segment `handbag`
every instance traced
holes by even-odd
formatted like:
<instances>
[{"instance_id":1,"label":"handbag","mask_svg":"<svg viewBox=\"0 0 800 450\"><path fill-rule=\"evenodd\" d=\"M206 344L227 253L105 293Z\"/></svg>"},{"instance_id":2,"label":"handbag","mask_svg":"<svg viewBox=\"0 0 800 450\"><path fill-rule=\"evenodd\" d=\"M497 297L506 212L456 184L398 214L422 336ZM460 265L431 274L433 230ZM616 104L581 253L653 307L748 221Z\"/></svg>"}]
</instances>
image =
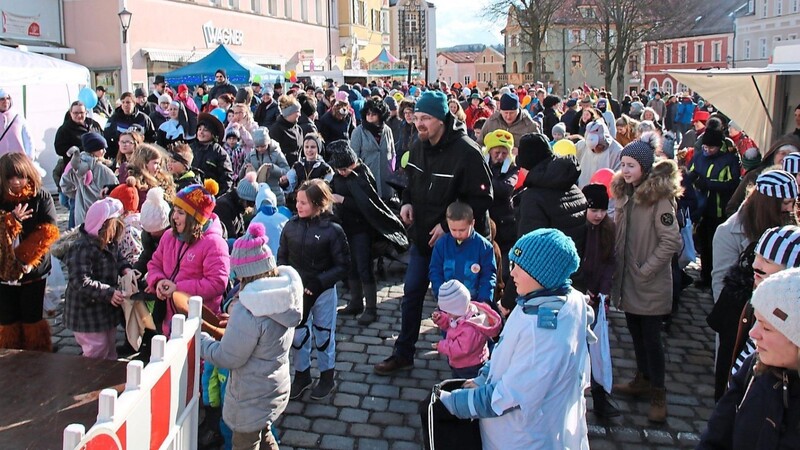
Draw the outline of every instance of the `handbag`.
<instances>
[{"instance_id":1,"label":"handbag","mask_svg":"<svg viewBox=\"0 0 800 450\"><path fill-rule=\"evenodd\" d=\"M598 382L603 387L606 392L611 393L613 382L612 363L610 350L608 321L606 314L606 310L607 296L600 294L599 299L597 317L593 331L597 338L597 342L589 345L592 378Z\"/></svg>"},{"instance_id":2,"label":"handbag","mask_svg":"<svg viewBox=\"0 0 800 450\"><path fill-rule=\"evenodd\" d=\"M419 409L423 431L424 449L429 450L482 450L482 445L479 421L474 419L461 419L450 413L440 400L441 391L450 392L461 388L466 380L462 379L449 379L436 384L432 389L430 397L420 403Z\"/></svg>"},{"instance_id":3,"label":"handbag","mask_svg":"<svg viewBox=\"0 0 800 450\"><path fill-rule=\"evenodd\" d=\"M155 325L152 317L146 306L141 301L135 300L135 294L139 293L138 281L142 276L141 272L134 270L130 270L127 274L119 277L119 284L120 290L124 293L126 298L121 306L125 320L125 331L127 340L134 350L139 350L142 344L142 340L146 329L155 330Z\"/></svg>"},{"instance_id":4,"label":"handbag","mask_svg":"<svg viewBox=\"0 0 800 450\"><path fill-rule=\"evenodd\" d=\"M755 256L754 248L757 242L753 242L740 254L737 264L730 268L724 279L723 287L715 304L706 319L707 324L715 331L719 333L738 328L738 321L745 306L752 296L754 279L754 274L752 266Z\"/></svg>"},{"instance_id":5,"label":"handbag","mask_svg":"<svg viewBox=\"0 0 800 450\"><path fill-rule=\"evenodd\" d=\"M693 223L688 208L679 212L679 216L683 216L684 224L680 231L683 242L683 247L678 260L681 269L685 268L688 264L696 261L697 254L693 238Z\"/></svg>"}]
</instances>

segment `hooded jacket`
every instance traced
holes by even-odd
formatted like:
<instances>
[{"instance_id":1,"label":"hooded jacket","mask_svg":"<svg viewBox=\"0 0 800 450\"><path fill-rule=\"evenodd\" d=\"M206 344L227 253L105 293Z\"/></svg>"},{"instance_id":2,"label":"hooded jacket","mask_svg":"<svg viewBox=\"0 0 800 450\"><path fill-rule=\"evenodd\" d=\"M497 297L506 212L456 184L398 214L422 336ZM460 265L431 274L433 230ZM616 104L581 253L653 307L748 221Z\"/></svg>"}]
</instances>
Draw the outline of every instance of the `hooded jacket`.
<instances>
[{"instance_id":1,"label":"hooded jacket","mask_svg":"<svg viewBox=\"0 0 800 450\"><path fill-rule=\"evenodd\" d=\"M533 120L528 112L519 108L519 113L516 119L511 125L507 124L503 117L500 110L494 112L486 121L482 129L479 145L485 145L484 141L485 137L493 131L498 129L502 129L511 133L514 138L514 142L518 145L523 135L535 132L541 134L541 126Z\"/></svg>"},{"instance_id":2,"label":"hooded jacket","mask_svg":"<svg viewBox=\"0 0 800 450\"><path fill-rule=\"evenodd\" d=\"M672 257L682 249L682 241L676 216L676 198L682 194L680 173L675 162L671 160L663 160L656 163L645 180L635 189L624 181L621 171L614 175L611 187L616 203L615 221L616 225L616 242L615 247L616 267L612 288L612 299L617 307L628 313L651 316L669 314L672 310L672 280L669 276Z\"/></svg>"},{"instance_id":3,"label":"hooded jacket","mask_svg":"<svg viewBox=\"0 0 800 450\"><path fill-rule=\"evenodd\" d=\"M465 124L454 119L453 114L448 113L444 122L444 133L436 145L431 145L430 141L419 140L411 149L406 170L409 179L408 188L403 191L402 204L411 204L414 210L414 221L409 231L409 237L423 255L431 255L432 249L428 245L430 231L439 223L445 232L449 231L445 215L447 206L457 200L464 201L472 207L475 220L475 230L484 237L489 237L488 209L492 203L492 190L491 177L488 166L475 142L467 136Z\"/></svg>"},{"instance_id":4,"label":"hooded jacket","mask_svg":"<svg viewBox=\"0 0 800 450\"><path fill-rule=\"evenodd\" d=\"M223 413L224 422L235 432L254 432L277 420L288 404L291 383L290 376L289 351L294 335L294 328L300 323L302 312L303 286L299 274L290 266L278 266L278 277L262 278L249 283L240 292L230 308L230 317L223 339L218 342L204 334L201 343L201 357L217 367L232 369L226 388Z\"/></svg>"},{"instance_id":5,"label":"hooded jacket","mask_svg":"<svg viewBox=\"0 0 800 450\"><path fill-rule=\"evenodd\" d=\"M159 281L170 278L176 285L178 291L201 296L203 300L203 304L217 314L220 314L220 306L227 286L230 269L230 260L228 252L228 245L222 235L222 227L217 216L212 214L211 223L199 240L190 245L182 241L171 229L164 233L152 258L148 265L147 283L153 293ZM172 317L175 313L170 302L167 302L167 313L162 326L163 333L169 337ZM178 269L174 277L172 277L174 269Z\"/></svg>"},{"instance_id":6,"label":"hooded jacket","mask_svg":"<svg viewBox=\"0 0 800 450\"><path fill-rule=\"evenodd\" d=\"M575 242L577 248L582 250L585 237L586 220L584 215L588 204L582 192L576 185L581 172L573 157L557 157L551 154L548 159L543 160L531 168L524 181L525 189L522 193L519 208L518 231L517 236L521 236L531 231L542 228L555 228L561 230Z\"/></svg>"},{"instance_id":7,"label":"hooded jacket","mask_svg":"<svg viewBox=\"0 0 800 450\"><path fill-rule=\"evenodd\" d=\"M466 368L485 363L489 358L489 352L487 344L488 340L495 338L500 332L502 321L498 313L485 303L472 301L466 315L456 321L455 327L451 326L449 316L445 313L439 314L439 320L435 321L436 325L447 334L437 345L437 352L447 357L449 365L454 368Z\"/></svg>"},{"instance_id":8,"label":"hooded jacket","mask_svg":"<svg viewBox=\"0 0 800 450\"><path fill-rule=\"evenodd\" d=\"M74 211L76 224L83 223L86 213L91 205L101 198L101 191L104 186L118 184L118 179L114 172L99 159L86 152L75 152L67 166L60 180L60 186L63 193L68 196L74 198L76 202Z\"/></svg>"},{"instance_id":9,"label":"hooded jacket","mask_svg":"<svg viewBox=\"0 0 800 450\"><path fill-rule=\"evenodd\" d=\"M267 183L277 199L277 206L285 205L285 196L284 191L280 186L280 179L289 172L290 167L286 157L282 151L280 146L276 141L271 141L267 148L266 152L260 153L255 149L250 152L244 162L239 177L241 179L245 177L247 165L250 164L257 173L257 182L262 183ZM267 164L273 165L268 169L265 165Z\"/></svg>"}]
</instances>

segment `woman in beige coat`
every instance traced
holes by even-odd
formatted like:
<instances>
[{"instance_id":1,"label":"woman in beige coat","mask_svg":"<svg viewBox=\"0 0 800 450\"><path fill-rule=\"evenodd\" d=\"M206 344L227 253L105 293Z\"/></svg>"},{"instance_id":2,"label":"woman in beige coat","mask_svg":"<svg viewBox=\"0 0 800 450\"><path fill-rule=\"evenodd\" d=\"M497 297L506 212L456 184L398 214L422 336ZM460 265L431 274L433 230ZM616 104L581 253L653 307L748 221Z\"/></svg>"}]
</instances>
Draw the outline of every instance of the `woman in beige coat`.
<instances>
[{"instance_id":1,"label":"woman in beige coat","mask_svg":"<svg viewBox=\"0 0 800 450\"><path fill-rule=\"evenodd\" d=\"M653 132L646 132L641 138L630 143L622 150L620 170L612 180L612 191L616 202L616 267L612 290L612 298L616 305L625 312L627 325L633 341L637 367L636 377L631 382L614 386L613 392L637 397L649 395L651 401L647 419L654 422L664 422L667 416L664 383L665 371L664 349L661 342L661 323L663 316L672 313L672 295L671 259L681 249L682 243L676 216L676 198L681 195L680 173L674 161L664 160L654 163L654 153L659 144L659 137Z\"/></svg>"}]
</instances>

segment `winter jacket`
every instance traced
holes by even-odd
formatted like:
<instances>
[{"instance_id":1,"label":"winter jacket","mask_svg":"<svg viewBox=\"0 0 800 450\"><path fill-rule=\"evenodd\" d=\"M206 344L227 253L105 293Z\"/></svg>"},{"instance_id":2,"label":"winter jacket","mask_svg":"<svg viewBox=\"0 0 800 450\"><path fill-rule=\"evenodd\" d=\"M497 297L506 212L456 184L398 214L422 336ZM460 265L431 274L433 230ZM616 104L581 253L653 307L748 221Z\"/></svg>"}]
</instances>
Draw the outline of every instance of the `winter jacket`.
<instances>
[{"instance_id":1,"label":"winter jacket","mask_svg":"<svg viewBox=\"0 0 800 450\"><path fill-rule=\"evenodd\" d=\"M585 214L587 203L582 191L576 185L581 172L573 157L558 157L552 156L536 165L528 172L523 185L525 189L521 195L519 207L518 229L517 236L521 236L531 231L542 228L555 228L561 230L574 241L578 249L582 249L585 236L586 219Z\"/></svg>"},{"instance_id":2,"label":"winter jacket","mask_svg":"<svg viewBox=\"0 0 800 450\"><path fill-rule=\"evenodd\" d=\"M265 127L269 128L277 121L280 116L280 108L278 104L275 100L272 100L268 103L261 102L258 106L254 115L254 119L260 127Z\"/></svg>"},{"instance_id":3,"label":"winter jacket","mask_svg":"<svg viewBox=\"0 0 800 450\"><path fill-rule=\"evenodd\" d=\"M142 252L136 262L133 266L134 270L138 270L141 274L147 274L147 265L150 261L159 243L159 238L155 237L148 232L143 230L141 234ZM169 230L165 231L169 233Z\"/></svg>"},{"instance_id":4,"label":"winter jacket","mask_svg":"<svg viewBox=\"0 0 800 450\"><path fill-rule=\"evenodd\" d=\"M749 170L742 176L739 184L734 192L731 196L726 207L726 212L729 216L737 211L746 198L748 189L755 184L757 177L767 169L774 166L774 153L780 147L773 145L763 157L761 163L755 167ZM786 144L791 144L793 141L787 141Z\"/></svg>"},{"instance_id":5,"label":"winter jacket","mask_svg":"<svg viewBox=\"0 0 800 450\"><path fill-rule=\"evenodd\" d=\"M420 141L411 148L406 169L408 176L408 188L402 192L402 204L411 204L414 211L414 221L409 231L410 240L416 243L418 250L424 255L431 255L432 249L427 244L430 239L430 231L439 223L445 232L449 231L445 216L447 206L457 200L464 201L472 207L475 220L475 230L484 237L489 237L488 210L492 203L492 192L491 177L488 166L475 142L467 136L465 125L448 113L444 123L445 131L435 146L428 141Z\"/></svg>"},{"instance_id":6,"label":"winter jacket","mask_svg":"<svg viewBox=\"0 0 800 450\"><path fill-rule=\"evenodd\" d=\"M1 255L0 259L7 257L12 257L22 264L32 266L32 270L21 277L20 282L25 283L46 278L51 269L51 261L48 253L51 245L58 239L57 215L53 199L48 191L40 189L35 195L29 185L18 195L7 193L0 197L0 219L4 225L1 229L8 235L0 237L4 242L13 242L17 243L12 255ZM32 212L32 217L20 223L12 214L15 207L21 204L26 204L28 209ZM18 281L0 279L0 283L4 281Z\"/></svg>"},{"instance_id":7,"label":"winter jacket","mask_svg":"<svg viewBox=\"0 0 800 450\"><path fill-rule=\"evenodd\" d=\"M285 205L285 195L283 190L280 186L280 178L287 174L290 169L290 166L278 143L273 140L268 146L266 152L260 153L256 150L251 151L245 160L239 175L243 179L248 167L249 163L257 173L257 181L260 183L267 183L276 197L278 202L278 206ZM267 168L266 164L271 164L271 168Z\"/></svg>"},{"instance_id":8,"label":"winter jacket","mask_svg":"<svg viewBox=\"0 0 800 450\"><path fill-rule=\"evenodd\" d=\"M501 316L486 303L471 301L466 315L456 320L454 327L446 313L440 314L436 324L440 329L446 333L444 338L438 342L436 351L447 357L450 366L457 369L471 367L485 363L489 358L489 352L487 344L488 340L495 338L501 330L502 322Z\"/></svg>"},{"instance_id":9,"label":"winter jacket","mask_svg":"<svg viewBox=\"0 0 800 450\"><path fill-rule=\"evenodd\" d=\"M689 167L689 172L687 176L697 190L700 202L699 213L704 217L723 218L727 217L725 209L732 195L739 185L741 173L741 162L740 157L732 141L726 138L720 150L714 155L706 156L700 148L699 152L696 145L693 159Z\"/></svg>"},{"instance_id":10,"label":"winter jacket","mask_svg":"<svg viewBox=\"0 0 800 450\"><path fill-rule=\"evenodd\" d=\"M350 113L342 120L336 119L333 114L333 110L329 110L319 119L318 124L319 131L324 141L328 143L341 139L350 140L350 138L355 129L353 117Z\"/></svg>"},{"instance_id":11,"label":"winter jacket","mask_svg":"<svg viewBox=\"0 0 800 450\"><path fill-rule=\"evenodd\" d=\"M289 184L285 188L287 192L294 192L304 181L314 179L322 179L330 183L334 174L332 169L319 155L318 159L310 161L302 158L295 163L286 175Z\"/></svg>"},{"instance_id":12,"label":"winter jacket","mask_svg":"<svg viewBox=\"0 0 800 450\"><path fill-rule=\"evenodd\" d=\"M385 125L381 127L379 143L371 132L366 129L366 125L364 124L358 126L352 134L350 145L357 155L366 166L368 166L376 181L377 191L381 198L385 200L389 199L393 196L394 191L386 182L390 172L390 165L396 154L395 150L394 139L391 129Z\"/></svg>"},{"instance_id":13,"label":"winter jacket","mask_svg":"<svg viewBox=\"0 0 800 450\"><path fill-rule=\"evenodd\" d=\"M751 355L744 363L743 367L731 378L729 388L717 404L696 448L698 450L800 449L800 379L796 370L771 368L757 375L752 372L757 357Z\"/></svg>"},{"instance_id":14,"label":"winter jacket","mask_svg":"<svg viewBox=\"0 0 800 450\"><path fill-rule=\"evenodd\" d=\"M724 279L732 267L738 264L740 255L750 244L750 240L746 237L744 229L739 217L739 212L737 211L723 223L717 227L713 240L713 267L711 275L712 279L711 287L714 300L716 303L724 286Z\"/></svg>"},{"instance_id":15,"label":"winter jacket","mask_svg":"<svg viewBox=\"0 0 800 450\"><path fill-rule=\"evenodd\" d=\"M241 205L240 197L238 196L238 192L234 189L219 197L216 202L214 212L227 233L227 237L233 239L241 237L245 231L245 221L244 217L245 207Z\"/></svg>"},{"instance_id":16,"label":"winter jacket","mask_svg":"<svg viewBox=\"0 0 800 450\"><path fill-rule=\"evenodd\" d=\"M481 118L489 118L492 114L490 110L481 104L475 106L470 104L465 111L466 119L466 124L468 131L473 131L475 122Z\"/></svg>"},{"instance_id":17,"label":"winter jacket","mask_svg":"<svg viewBox=\"0 0 800 450\"><path fill-rule=\"evenodd\" d=\"M216 314L220 314L220 306L227 286L230 269L230 262L227 243L222 237L222 227L217 217L213 214L211 223L200 239L190 245L184 242L170 230L164 233L152 258L148 265L148 273L147 280L149 288L154 292L159 281L170 278L176 285L177 291L203 297L203 304ZM167 313L162 326L165 335L169 335L171 319L175 312L168 301ZM177 268L177 273L172 274Z\"/></svg>"},{"instance_id":18,"label":"winter jacket","mask_svg":"<svg viewBox=\"0 0 800 450\"><path fill-rule=\"evenodd\" d=\"M75 146L82 150L81 136L90 131L102 134L103 132L99 123L90 118L86 118L83 124L78 124L71 119L69 112L67 112L63 123L56 132L54 140L54 147L57 155L63 158L67 158L67 152L69 148Z\"/></svg>"},{"instance_id":19,"label":"winter jacket","mask_svg":"<svg viewBox=\"0 0 800 450\"><path fill-rule=\"evenodd\" d=\"M114 172L100 160L85 152L79 153L75 152L60 181L60 187L64 193L76 201L74 213L76 224L83 223L86 213L91 205L101 198L101 190L108 185L115 185L119 182Z\"/></svg>"},{"instance_id":20,"label":"winter jacket","mask_svg":"<svg viewBox=\"0 0 800 450\"><path fill-rule=\"evenodd\" d=\"M590 183L591 178L599 169L606 168L610 169L615 172L620 169L621 154L623 146L611 137L611 144L603 151L598 153L589 149L587 145L578 147L577 157L581 173L577 185L582 188Z\"/></svg>"},{"instance_id":21,"label":"winter jacket","mask_svg":"<svg viewBox=\"0 0 800 450\"><path fill-rule=\"evenodd\" d=\"M122 275L123 270L130 267L122 256L118 246L113 243L102 249L99 239L85 232L81 224L78 238L74 241L68 251L66 259L68 279L65 293L64 326L75 332L104 332L117 327L122 310L110 303L118 284L118 277Z\"/></svg>"},{"instance_id":22,"label":"winter jacket","mask_svg":"<svg viewBox=\"0 0 800 450\"><path fill-rule=\"evenodd\" d=\"M663 120L665 116L666 110L666 105L663 99L658 99L654 98L648 102L647 102L646 106L652 108L661 120Z\"/></svg>"},{"instance_id":23,"label":"winter jacket","mask_svg":"<svg viewBox=\"0 0 800 450\"><path fill-rule=\"evenodd\" d=\"M179 176L175 180L175 191L178 192L184 188L191 185L196 184L203 184L201 179L193 170L188 170L188 171Z\"/></svg>"},{"instance_id":24,"label":"winter jacket","mask_svg":"<svg viewBox=\"0 0 800 450\"><path fill-rule=\"evenodd\" d=\"M676 124L680 124L687 125L691 124L694 113L696 106L690 99L686 98L679 100L677 108L675 113L674 122Z\"/></svg>"},{"instance_id":25,"label":"winter jacket","mask_svg":"<svg viewBox=\"0 0 800 450\"><path fill-rule=\"evenodd\" d=\"M581 289L586 292L590 292L595 295L602 294L608 296L611 292L612 282L615 266L615 257L612 249L610 256L604 260L602 256L607 249L602 248L601 235L602 223L596 226L590 223L587 223L585 240L582 259L580 264L578 280L581 285ZM612 219L608 216L605 220L610 222L612 226L612 232L615 231Z\"/></svg>"},{"instance_id":26,"label":"winter jacket","mask_svg":"<svg viewBox=\"0 0 800 450\"><path fill-rule=\"evenodd\" d=\"M232 84L226 79L223 83L215 83L213 87L210 90L208 95L209 102L214 99L216 99L220 96L227 93L235 97L237 92L236 86Z\"/></svg>"},{"instance_id":27,"label":"winter jacket","mask_svg":"<svg viewBox=\"0 0 800 450\"><path fill-rule=\"evenodd\" d=\"M302 153L303 145L303 134L300 126L296 123L290 123L281 115L276 122L269 129L270 136L280 147L283 152L288 163L286 169L297 161Z\"/></svg>"},{"instance_id":28,"label":"winter jacket","mask_svg":"<svg viewBox=\"0 0 800 450\"><path fill-rule=\"evenodd\" d=\"M499 110L493 113L486 121L481 133L481 138L478 143L485 146L484 140L487 135L493 131L499 129L505 130L509 132L513 135L515 143L519 143L522 137L526 134L536 132L541 133L541 126L533 120L528 112L520 109L517 117L514 122L510 125L506 123Z\"/></svg>"},{"instance_id":29,"label":"winter jacket","mask_svg":"<svg viewBox=\"0 0 800 450\"><path fill-rule=\"evenodd\" d=\"M404 121L401 130L400 135L398 138L396 149L396 159L395 170L401 167L401 161L404 154L409 151L413 146L417 145L418 136L418 132L414 123L410 124Z\"/></svg>"},{"instance_id":30,"label":"winter jacket","mask_svg":"<svg viewBox=\"0 0 800 450\"><path fill-rule=\"evenodd\" d=\"M301 115L298 119L297 123L302 131L302 135L305 136L311 133L318 133L317 127L314 121L313 121L308 117L301 114Z\"/></svg>"},{"instance_id":31,"label":"winter jacket","mask_svg":"<svg viewBox=\"0 0 800 450\"><path fill-rule=\"evenodd\" d=\"M490 241L473 231L470 237L459 244L449 233L441 237L434 246L429 269L429 277L434 298L438 298L439 289L444 282L455 279L464 284L470 292L471 299L487 303L492 301L496 283L497 261L495 260L494 249Z\"/></svg>"},{"instance_id":32,"label":"winter jacket","mask_svg":"<svg viewBox=\"0 0 800 450\"><path fill-rule=\"evenodd\" d=\"M475 381L478 388L455 390L451 397L456 416L462 418L479 418L483 449L489 450L572 449L589 450L585 412L584 390L589 384L587 329L592 320L583 294L569 287L564 295L544 295L531 298L521 297L506 323L491 358L481 370ZM539 311L543 308L557 311L557 325L555 329L539 326Z\"/></svg>"},{"instance_id":33,"label":"winter jacket","mask_svg":"<svg viewBox=\"0 0 800 450\"><path fill-rule=\"evenodd\" d=\"M390 116L385 123L391 130L395 146L396 147L398 143L400 137L400 133L404 122L403 120L396 116Z\"/></svg>"},{"instance_id":34,"label":"winter jacket","mask_svg":"<svg viewBox=\"0 0 800 450\"><path fill-rule=\"evenodd\" d=\"M561 121L559 116L554 108L551 107L544 110L542 124L543 132L548 138L548 140L553 140L552 132L552 128Z\"/></svg>"},{"instance_id":35,"label":"winter jacket","mask_svg":"<svg viewBox=\"0 0 800 450\"><path fill-rule=\"evenodd\" d=\"M250 432L259 431L276 420L287 406L291 384L290 375L289 350L294 336L294 328L301 322L303 287L299 274L291 267L279 266L277 277L259 279L249 283L238 294L238 299L230 308L230 318L223 338L219 342L204 334L201 343L201 357L216 367L231 369L226 389L223 410L223 421L235 432Z\"/></svg>"},{"instance_id":36,"label":"winter jacket","mask_svg":"<svg viewBox=\"0 0 800 450\"><path fill-rule=\"evenodd\" d=\"M264 225L268 239L268 245L272 251L273 255L277 255L279 250L280 239L283 229L289 218L278 212L276 207L268 204L263 204L252 219L250 223L260 223Z\"/></svg>"},{"instance_id":37,"label":"winter jacket","mask_svg":"<svg viewBox=\"0 0 800 450\"><path fill-rule=\"evenodd\" d=\"M177 120L171 119L162 123L157 130L157 144L165 148L171 144L178 141L185 141L187 134L182 124Z\"/></svg>"},{"instance_id":38,"label":"winter jacket","mask_svg":"<svg viewBox=\"0 0 800 450\"><path fill-rule=\"evenodd\" d=\"M675 162L671 160L661 160L654 165L648 177L635 189L624 181L619 171L612 180L612 193L616 201L616 242L615 246L616 268L612 288L612 299L617 307L628 313L651 316L669 314L672 310L672 279L669 275L672 258L683 247L676 214L676 198L681 195L680 173Z\"/></svg>"},{"instance_id":39,"label":"winter jacket","mask_svg":"<svg viewBox=\"0 0 800 450\"><path fill-rule=\"evenodd\" d=\"M576 116L579 116L577 110L573 108L568 108L561 117L561 121L565 124L566 128L567 135L578 134L578 129L576 125Z\"/></svg>"},{"instance_id":40,"label":"winter jacket","mask_svg":"<svg viewBox=\"0 0 800 450\"><path fill-rule=\"evenodd\" d=\"M229 155L222 146L213 141L202 143L198 141L194 141L190 145L194 155L192 163L192 167L200 170L203 174L202 178L210 178L215 180L219 186L218 196L227 192L233 187L232 168Z\"/></svg>"},{"instance_id":41,"label":"winter jacket","mask_svg":"<svg viewBox=\"0 0 800 450\"><path fill-rule=\"evenodd\" d=\"M516 217L512 201L515 185L517 184L519 169L513 162L510 156L502 163L489 165L490 169L493 192L493 200L489 212L490 217L495 223L497 227L496 241L513 244L516 240L517 236L517 228ZM485 158L489 164L488 154Z\"/></svg>"},{"instance_id":42,"label":"winter jacket","mask_svg":"<svg viewBox=\"0 0 800 450\"><path fill-rule=\"evenodd\" d=\"M151 119L147 115L136 110L130 115L124 113L121 107L118 106L107 122L103 133L108 145L106 158L114 160L118 152L118 141L120 134L126 131L134 124L141 126L144 131L144 142L152 143L156 142L156 129Z\"/></svg>"}]
</instances>

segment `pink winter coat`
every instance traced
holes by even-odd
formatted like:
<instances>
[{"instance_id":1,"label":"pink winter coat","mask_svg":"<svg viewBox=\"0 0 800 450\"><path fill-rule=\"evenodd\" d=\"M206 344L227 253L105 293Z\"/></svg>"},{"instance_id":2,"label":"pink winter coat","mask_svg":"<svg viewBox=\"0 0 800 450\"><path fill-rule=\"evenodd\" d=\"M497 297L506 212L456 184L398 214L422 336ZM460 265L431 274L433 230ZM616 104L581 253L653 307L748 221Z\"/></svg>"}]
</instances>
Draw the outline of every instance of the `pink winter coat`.
<instances>
[{"instance_id":1,"label":"pink winter coat","mask_svg":"<svg viewBox=\"0 0 800 450\"><path fill-rule=\"evenodd\" d=\"M436 323L438 327L446 332L446 337L437 344L437 351L448 357L449 366L457 369L475 366L483 363L488 360L489 354L487 343L489 339L494 338L499 334L502 322L498 313L492 310L490 306L484 303L472 301L470 311L467 315L458 319L455 328L451 327L450 320L446 313L442 313Z\"/></svg>"},{"instance_id":2,"label":"pink winter coat","mask_svg":"<svg viewBox=\"0 0 800 450\"><path fill-rule=\"evenodd\" d=\"M222 229L218 217L214 215L211 224L202 237L189 247L170 231L164 233L148 266L147 282L150 289L154 291L158 282L170 278L178 262L179 254L184 253L178 272L174 280L178 291L203 297L203 304L217 314L221 312L220 307L228 280L230 264L227 242L222 238ZM169 336L172 316L176 313L168 301L166 315L162 328L164 335Z\"/></svg>"}]
</instances>

